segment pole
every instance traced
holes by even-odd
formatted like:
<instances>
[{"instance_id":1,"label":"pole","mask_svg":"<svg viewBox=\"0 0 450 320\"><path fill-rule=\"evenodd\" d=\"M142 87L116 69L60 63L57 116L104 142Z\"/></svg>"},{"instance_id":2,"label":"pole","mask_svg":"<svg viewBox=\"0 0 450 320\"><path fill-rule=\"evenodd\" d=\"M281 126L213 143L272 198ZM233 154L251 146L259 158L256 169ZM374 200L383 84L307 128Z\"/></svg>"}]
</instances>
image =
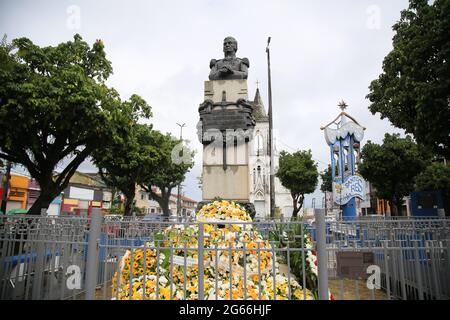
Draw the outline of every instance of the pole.
<instances>
[{"instance_id":1,"label":"pole","mask_svg":"<svg viewBox=\"0 0 450 320\"><path fill-rule=\"evenodd\" d=\"M181 216L181 180L179 184L178 183L177 194L177 216ZM180 126L180 139L182 144L183 142L182 134L183 126L184 128L186 126L184 122L181 126L181 124L177 123L178 126Z\"/></svg>"},{"instance_id":2,"label":"pole","mask_svg":"<svg viewBox=\"0 0 450 320\"><path fill-rule=\"evenodd\" d=\"M12 163L9 161L7 161L6 174L3 184L3 197L1 207L1 212L2 210L3 214L6 214L7 203L8 199L9 183L11 176L10 174L11 170Z\"/></svg>"},{"instance_id":3,"label":"pole","mask_svg":"<svg viewBox=\"0 0 450 320\"><path fill-rule=\"evenodd\" d=\"M268 71L268 87L269 107L268 111L269 123L269 145L270 167L270 181L269 185L270 197L270 217L273 218L275 217L275 193L274 170L273 147L273 139L272 135L273 127L272 102L272 94L271 79L270 56L270 52L269 45L272 37L268 37L266 52L267 53Z\"/></svg>"},{"instance_id":4,"label":"pole","mask_svg":"<svg viewBox=\"0 0 450 320\"><path fill-rule=\"evenodd\" d=\"M317 237L316 245L318 265L318 288L319 300L329 300L328 291L328 260L326 244L326 228L325 215L321 212L315 212L315 216Z\"/></svg>"}]
</instances>

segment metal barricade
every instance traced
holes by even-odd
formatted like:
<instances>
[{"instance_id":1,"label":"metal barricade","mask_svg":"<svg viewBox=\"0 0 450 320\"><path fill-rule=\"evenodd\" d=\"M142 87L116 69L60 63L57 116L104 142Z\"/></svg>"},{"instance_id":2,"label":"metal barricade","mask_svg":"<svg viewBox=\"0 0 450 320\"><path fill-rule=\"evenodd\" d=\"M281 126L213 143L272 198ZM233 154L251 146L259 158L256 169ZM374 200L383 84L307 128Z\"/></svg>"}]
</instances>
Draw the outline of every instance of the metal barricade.
<instances>
[{"instance_id":1,"label":"metal barricade","mask_svg":"<svg viewBox=\"0 0 450 320\"><path fill-rule=\"evenodd\" d=\"M90 217L0 216L0 299L223 299L227 300L268 299L399 299L450 299L449 261L450 247L450 221L445 219L380 219L325 222L324 217L316 216L316 226L301 221L273 220L254 222L197 222L192 220L162 221L147 221L129 218L118 221L105 221L95 209Z\"/></svg>"}]
</instances>

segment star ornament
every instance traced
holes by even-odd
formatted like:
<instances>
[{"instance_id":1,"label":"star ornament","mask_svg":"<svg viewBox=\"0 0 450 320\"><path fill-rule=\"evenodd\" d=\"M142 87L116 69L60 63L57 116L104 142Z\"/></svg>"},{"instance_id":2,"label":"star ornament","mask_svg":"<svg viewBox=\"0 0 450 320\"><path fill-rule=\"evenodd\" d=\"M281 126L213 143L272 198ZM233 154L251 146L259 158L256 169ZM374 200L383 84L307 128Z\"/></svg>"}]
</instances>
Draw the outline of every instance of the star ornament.
<instances>
[{"instance_id":1,"label":"star ornament","mask_svg":"<svg viewBox=\"0 0 450 320\"><path fill-rule=\"evenodd\" d=\"M346 104L344 100L342 100L338 105L341 109L343 111L349 106Z\"/></svg>"}]
</instances>

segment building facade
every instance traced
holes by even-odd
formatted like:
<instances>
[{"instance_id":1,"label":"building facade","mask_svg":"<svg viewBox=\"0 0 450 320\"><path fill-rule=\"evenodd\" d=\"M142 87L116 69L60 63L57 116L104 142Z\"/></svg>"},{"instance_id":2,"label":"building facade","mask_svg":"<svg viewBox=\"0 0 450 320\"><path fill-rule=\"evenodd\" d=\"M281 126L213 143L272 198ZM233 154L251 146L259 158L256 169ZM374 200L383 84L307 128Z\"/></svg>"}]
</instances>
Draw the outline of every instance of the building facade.
<instances>
[{"instance_id":1,"label":"building facade","mask_svg":"<svg viewBox=\"0 0 450 320\"><path fill-rule=\"evenodd\" d=\"M93 207L94 208L99 208L107 210L111 208L112 194L111 190L106 186L97 174L83 173L77 171L71 178L68 185L62 194L62 213L82 215L89 215Z\"/></svg>"},{"instance_id":2,"label":"building facade","mask_svg":"<svg viewBox=\"0 0 450 320\"><path fill-rule=\"evenodd\" d=\"M140 208L144 214L162 214L162 210L158 203L154 200L152 200L151 195L139 186L137 186L135 200L136 198L136 207ZM181 206L181 216L192 216L195 212L197 204L198 202L183 195L180 196ZM169 209L172 215L176 215L177 211L177 194L171 194L169 201ZM158 188L153 187L153 191L158 194L160 193Z\"/></svg>"}]
</instances>

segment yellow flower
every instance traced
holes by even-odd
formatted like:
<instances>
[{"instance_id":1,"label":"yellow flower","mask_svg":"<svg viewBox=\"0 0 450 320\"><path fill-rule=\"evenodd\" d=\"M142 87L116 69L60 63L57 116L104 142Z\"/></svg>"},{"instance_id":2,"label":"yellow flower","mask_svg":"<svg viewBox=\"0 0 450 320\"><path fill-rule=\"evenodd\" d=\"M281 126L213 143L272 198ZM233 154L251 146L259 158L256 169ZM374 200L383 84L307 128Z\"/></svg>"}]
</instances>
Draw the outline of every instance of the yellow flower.
<instances>
[{"instance_id":1,"label":"yellow flower","mask_svg":"<svg viewBox=\"0 0 450 320\"><path fill-rule=\"evenodd\" d=\"M139 292L134 292L132 296L132 299L135 300L142 300L143 298L142 294Z\"/></svg>"},{"instance_id":2,"label":"yellow flower","mask_svg":"<svg viewBox=\"0 0 450 320\"><path fill-rule=\"evenodd\" d=\"M170 288L168 287L160 287L160 297L163 296L161 297L165 300L170 300Z\"/></svg>"},{"instance_id":3,"label":"yellow flower","mask_svg":"<svg viewBox=\"0 0 450 320\"><path fill-rule=\"evenodd\" d=\"M195 286L191 286L186 290L188 291L192 294L193 294L197 291L197 287Z\"/></svg>"},{"instance_id":4,"label":"yellow flower","mask_svg":"<svg viewBox=\"0 0 450 320\"><path fill-rule=\"evenodd\" d=\"M144 255L142 250L138 250L137 252L136 250L135 259L138 260L139 260L143 258L143 254Z\"/></svg>"}]
</instances>

